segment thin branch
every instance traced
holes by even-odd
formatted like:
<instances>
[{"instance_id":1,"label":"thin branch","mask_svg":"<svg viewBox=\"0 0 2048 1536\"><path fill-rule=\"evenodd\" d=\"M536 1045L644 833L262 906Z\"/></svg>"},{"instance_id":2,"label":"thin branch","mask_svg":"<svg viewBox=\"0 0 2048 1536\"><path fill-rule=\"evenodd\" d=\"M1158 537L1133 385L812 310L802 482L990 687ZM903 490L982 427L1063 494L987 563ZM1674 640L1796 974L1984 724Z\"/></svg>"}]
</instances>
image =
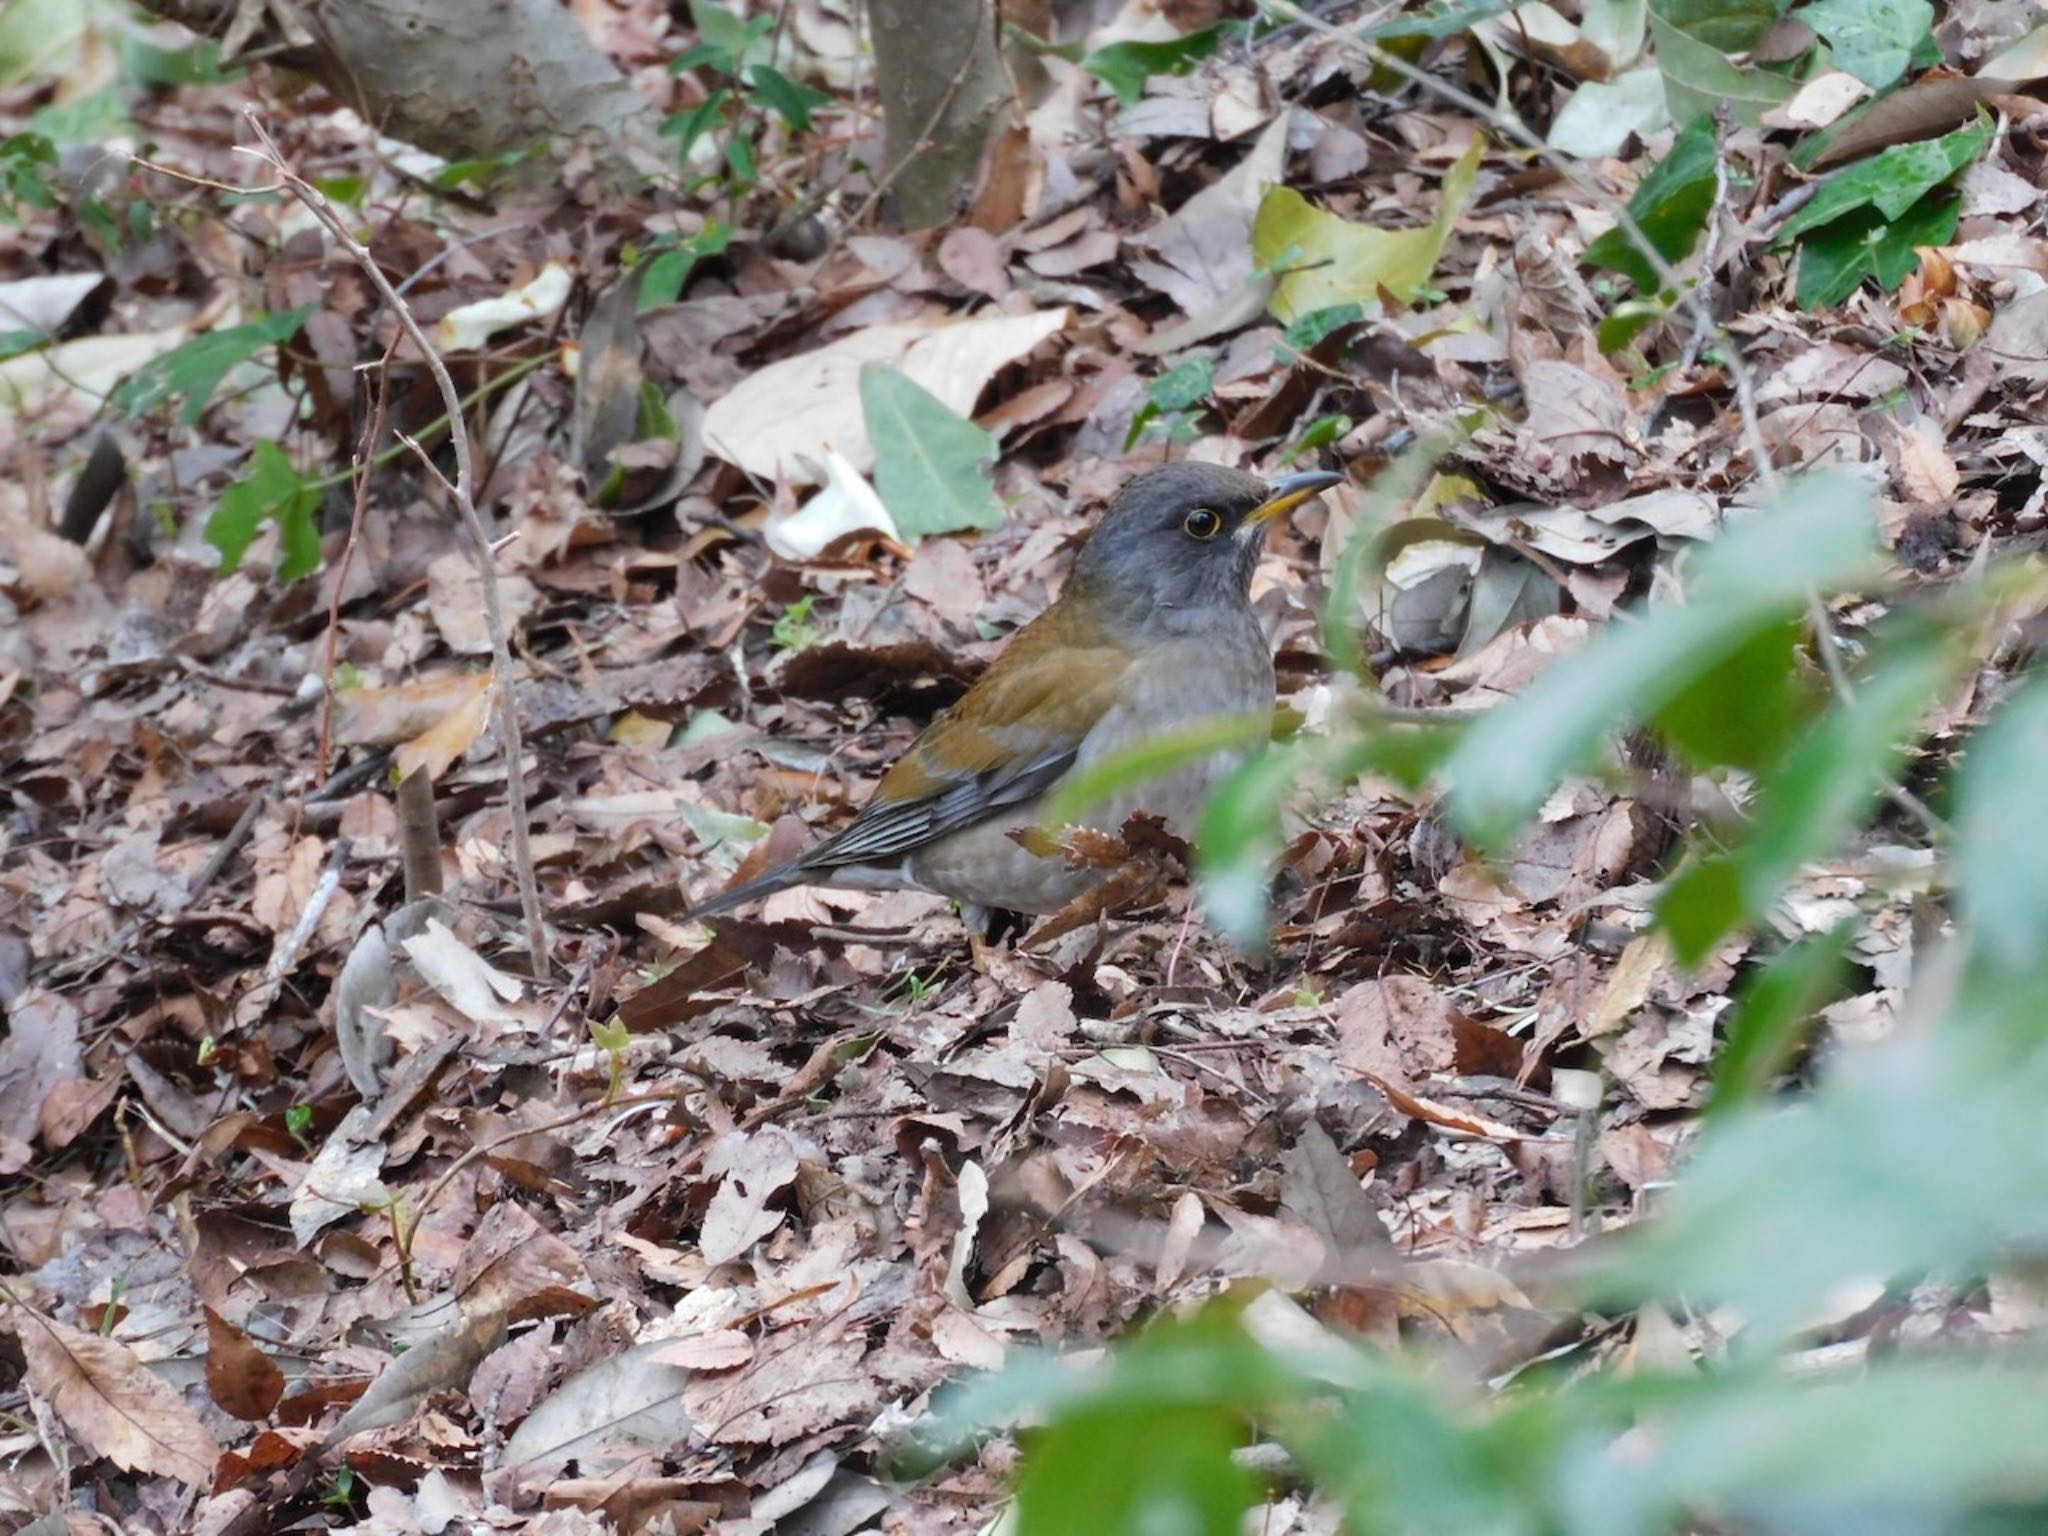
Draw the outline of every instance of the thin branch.
<instances>
[{"instance_id":1,"label":"thin branch","mask_svg":"<svg viewBox=\"0 0 2048 1536\"><path fill-rule=\"evenodd\" d=\"M471 540L480 580L493 657L493 680L500 739L505 754L512 850L535 979L544 979L548 972L547 938L530 844L528 807L523 777L523 739L518 718L511 656L489 534L474 504L474 470L461 397L443 359L406 302L329 200L290 168L254 110L245 110L245 117L263 149L240 149L265 161L276 173L280 182L324 226L370 280L431 371L443 400L457 470L450 492Z\"/></svg>"}]
</instances>

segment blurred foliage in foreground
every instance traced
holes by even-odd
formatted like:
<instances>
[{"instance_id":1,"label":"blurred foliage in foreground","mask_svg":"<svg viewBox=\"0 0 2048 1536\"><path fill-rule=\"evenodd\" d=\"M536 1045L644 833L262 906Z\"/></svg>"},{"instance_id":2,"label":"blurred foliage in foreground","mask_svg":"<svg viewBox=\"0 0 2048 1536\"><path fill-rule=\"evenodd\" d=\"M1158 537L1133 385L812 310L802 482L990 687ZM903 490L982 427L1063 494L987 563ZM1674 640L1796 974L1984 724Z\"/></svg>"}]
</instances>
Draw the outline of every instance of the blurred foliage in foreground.
<instances>
[{"instance_id":1,"label":"blurred foliage in foreground","mask_svg":"<svg viewBox=\"0 0 2048 1536\"><path fill-rule=\"evenodd\" d=\"M1501 850L1566 775L1595 768L1621 731L1649 730L1682 768L1750 791L1740 820L1700 830L1662 888L1654 920L1677 956L1693 962L1735 931L1769 932L1768 912L1803 865L1837 852L1894 799L1936 851L1926 936L1900 1024L1885 1043L1858 1050L1797 1101L1761 1097L1802 1048L1811 1014L1834 995L1845 932L1786 946L1752 975L1727 1034L1708 1126L1657 1216L1573 1255L1568 1298L1616 1318L1643 1306L1714 1317L1727 1351L1677 1370L1638 1349L1631 1370L1536 1365L1506 1383L1322 1335L1307 1347L1248 1324L1242 1295L1152 1327L1089 1367L1040 1358L979 1384L954 1407L955 1444L1030 1422L1019 1484L1019 1534L1230 1532L1270 1488L1235 1451L1277 1442L1288 1481L1334 1500L1354 1533L1617 1536L1699 1530L1916 1536L2048 1530L2048 1362L2036 1338L1986 1358L1901 1359L1874 1348L1849 1371L1791 1371L1782 1361L1847 1287L1940 1278L1965 1287L2025 1265L2048 1240L2048 844L2048 675L2013 680L1929 809L1895 786L1929 713L2044 600L2040 570L2010 566L1930 598L1888 592L1889 612L1828 686L1808 625L1819 596L1877 583L1872 506L1856 482L1812 476L1680 564L1685 601L1616 621L1581 654L1458 733L1387 723L1364 691L1347 725L1282 745L1251 764L1211 805L1200 875L1212 915L1245 937L1257 936L1284 807L1369 771L1442 787L1453 819L1482 849ZM1333 584L1332 615L1356 612L1350 561ZM1396 464L1379 493L1391 507L1420 471ZM1332 656L1357 671L1335 623Z\"/></svg>"}]
</instances>

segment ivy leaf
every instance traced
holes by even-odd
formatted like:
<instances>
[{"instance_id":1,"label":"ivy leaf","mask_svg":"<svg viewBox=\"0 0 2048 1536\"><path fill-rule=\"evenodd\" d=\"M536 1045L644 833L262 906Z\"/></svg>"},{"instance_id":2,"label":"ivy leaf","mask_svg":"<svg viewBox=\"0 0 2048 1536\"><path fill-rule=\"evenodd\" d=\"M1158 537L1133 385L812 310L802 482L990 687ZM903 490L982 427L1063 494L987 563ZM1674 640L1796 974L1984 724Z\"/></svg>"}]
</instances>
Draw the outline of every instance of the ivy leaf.
<instances>
[{"instance_id":1,"label":"ivy leaf","mask_svg":"<svg viewBox=\"0 0 2048 1536\"><path fill-rule=\"evenodd\" d=\"M1002 513L986 475L997 454L997 440L895 368L871 361L860 369L861 405L875 453L876 489L906 538L1000 525Z\"/></svg>"},{"instance_id":2,"label":"ivy leaf","mask_svg":"<svg viewBox=\"0 0 2048 1536\"><path fill-rule=\"evenodd\" d=\"M1134 105L1142 98L1146 83L1153 75L1186 73L1196 62L1213 54L1221 42L1222 27L1212 26L1171 39L1156 41L1130 41L1115 43L1086 54L1081 60L1082 68L1107 84L1125 106Z\"/></svg>"},{"instance_id":3,"label":"ivy leaf","mask_svg":"<svg viewBox=\"0 0 2048 1536\"><path fill-rule=\"evenodd\" d=\"M1795 20L1804 22L1829 43L1835 66L1881 92L1905 76L1922 42L1931 36L1935 14L1928 0L1817 0L1796 13Z\"/></svg>"},{"instance_id":4,"label":"ivy leaf","mask_svg":"<svg viewBox=\"0 0 2048 1536\"><path fill-rule=\"evenodd\" d=\"M1865 207L1803 240L1795 298L1801 309L1827 308L1842 302L1864 279L1875 277L1886 291L1893 291L1918 267L1920 247L1945 245L1953 235L1959 219L1960 199L1942 193L1930 194L1894 222L1887 223L1875 208Z\"/></svg>"},{"instance_id":5,"label":"ivy leaf","mask_svg":"<svg viewBox=\"0 0 2048 1536\"><path fill-rule=\"evenodd\" d=\"M1975 160L1989 143L1992 126L1980 111L1977 122L1938 139L1894 146L1831 178L1807 204L1788 218L1778 231L1779 245L1866 207L1875 208L1884 221L1898 221L1929 192Z\"/></svg>"},{"instance_id":6,"label":"ivy leaf","mask_svg":"<svg viewBox=\"0 0 2048 1536\"><path fill-rule=\"evenodd\" d=\"M1669 152L1643 180L1628 203L1628 211L1666 263L1675 264L1690 255L1704 227L1715 197L1718 153L1713 118L1700 117L1678 135ZM1623 273L1644 293L1656 293L1662 285L1654 269L1625 228L1617 227L1596 238L1585 250L1583 263Z\"/></svg>"},{"instance_id":7,"label":"ivy leaf","mask_svg":"<svg viewBox=\"0 0 2048 1536\"><path fill-rule=\"evenodd\" d=\"M275 442L258 442L252 451L250 472L225 492L206 526L205 537L221 554L223 575L235 570L264 521L274 522L279 528L283 557L276 573L281 581L290 582L317 569L321 560L320 538L314 519L322 494L317 484L302 476Z\"/></svg>"},{"instance_id":8,"label":"ivy leaf","mask_svg":"<svg viewBox=\"0 0 2048 1536\"><path fill-rule=\"evenodd\" d=\"M198 336L144 364L119 385L112 396L115 406L130 416L141 415L172 399L184 398L186 403L179 420L187 426L196 426L210 398L229 371L268 346L283 343L294 337L317 306L309 304L285 313L262 316L247 323Z\"/></svg>"},{"instance_id":9,"label":"ivy leaf","mask_svg":"<svg viewBox=\"0 0 2048 1536\"><path fill-rule=\"evenodd\" d=\"M1666 99L1672 121L1687 126L1725 102L1739 120L1753 127L1764 112L1788 99L1797 87L1792 79L1760 69L1737 66L1728 55L1750 50L1776 20L1780 7L1770 0L1651 0L1648 23L1658 64L1664 77Z\"/></svg>"}]
</instances>

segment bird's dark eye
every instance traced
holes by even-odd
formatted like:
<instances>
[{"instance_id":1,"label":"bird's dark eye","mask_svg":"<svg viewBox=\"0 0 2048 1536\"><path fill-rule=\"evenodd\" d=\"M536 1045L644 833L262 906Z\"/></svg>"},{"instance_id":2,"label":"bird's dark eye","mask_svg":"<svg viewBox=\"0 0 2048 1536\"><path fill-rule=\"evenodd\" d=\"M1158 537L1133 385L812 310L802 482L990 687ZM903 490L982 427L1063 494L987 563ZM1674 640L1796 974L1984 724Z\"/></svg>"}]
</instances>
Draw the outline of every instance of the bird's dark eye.
<instances>
[{"instance_id":1,"label":"bird's dark eye","mask_svg":"<svg viewBox=\"0 0 2048 1536\"><path fill-rule=\"evenodd\" d=\"M1187 514L1183 523L1184 532L1196 540L1207 541L1216 537L1223 530L1223 519L1219 513L1207 507L1198 507Z\"/></svg>"}]
</instances>

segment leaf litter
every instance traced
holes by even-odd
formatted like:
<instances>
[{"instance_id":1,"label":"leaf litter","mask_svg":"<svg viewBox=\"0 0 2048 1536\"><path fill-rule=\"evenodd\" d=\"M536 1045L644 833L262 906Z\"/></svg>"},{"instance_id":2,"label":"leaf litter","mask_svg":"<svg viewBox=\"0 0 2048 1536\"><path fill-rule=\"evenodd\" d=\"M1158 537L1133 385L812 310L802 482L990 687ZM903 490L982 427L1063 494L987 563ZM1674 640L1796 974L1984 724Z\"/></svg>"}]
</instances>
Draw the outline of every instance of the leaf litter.
<instances>
[{"instance_id":1,"label":"leaf litter","mask_svg":"<svg viewBox=\"0 0 2048 1536\"><path fill-rule=\"evenodd\" d=\"M1066 554L1122 478L1175 452L1269 467L1321 422L1318 459L1361 471L1277 536L1254 589L1291 706L1325 719L1338 689L1316 647L1322 576L1393 440L1441 432L1484 403L1360 619L1395 702L1471 708L1518 691L1747 508L1748 454L1726 393L1615 362L1579 262L1613 221L1572 189L1535 185L1458 110L1374 89L1367 68L1316 33L1286 33L1117 93L1070 69L1021 135L1021 219L906 236L855 228L807 258L777 251L781 164L677 300L636 317L645 381L696 409L703 450L667 510L613 516L577 477L556 343L571 276L601 288L622 244L674 231L648 203L507 194L497 207L399 200L371 135L339 116L270 110L293 159L356 166L375 188L379 254L472 362L537 795L534 852L560 931L555 976L531 979L492 903L512 889L502 762L485 706L479 585L439 488L407 457L376 464L357 519L346 480L243 507L228 579L208 517L259 466L290 481L345 469L392 326L354 269L260 199L216 212L254 261L205 236L120 247L53 210L0 229L0 250L46 275L0 284L0 311L63 339L0 366L0 451L39 470L0 479L0 1007L0 1202L26 1386L138 1528L223 1530L347 1467L373 1487L365 1530L555 1529L544 1503L634 1529L974 1530L1005 1495L1001 1455L921 1484L894 1479L892 1455L944 1382L1040 1345L1083 1345L1240 1276L1273 1282L1267 1324L1454 1339L1503 1370L1578 1325L1544 1308L1538 1256L1638 1214L1692 1138L1717 1026L1749 956L1733 939L1689 971L1642 935L1679 785L1669 765L1565 787L1493 869L1457 843L1428 800L1366 778L1287 847L1272 951L1255 959L1209 934L1176 884L1146 912L979 955L943 903L913 893L789 892L707 938L677 915L744 867L841 821L887 763L1057 591ZM1924 251L1902 290L1802 313L1760 204L1721 207L1756 278L1730 322L1759 367L1765 438L1784 464L1834 461L1880 485L1894 560L1925 578L1959 573L1985 544L2036 548L2043 533L2038 137L2012 133L1975 174L1949 256ZM1815 932L1852 913L1860 987L1825 1013L1819 1049L1848 1051L1888 1030L1911 962L1913 848L1881 841L1802 876L1780 921ZM378 985L353 1001L339 979L369 925L405 902L389 749L434 782L443 873L464 898L385 942ZM232 183L237 87L192 85L136 104L164 165ZM1839 139L1873 147L1965 126L1988 91L1926 81ZM55 507L107 432L126 462L102 532L59 533ZM57 1508L66 1475L47 1438L4 1441L10 1515ZM621 63L688 45L666 5L610 0ZM1560 15L1545 56L1596 85L1612 61ZM843 170L865 131L844 97L817 112L821 151ZM1211 389L1143 419L1155 379L1199 361ZM1997 1332L2011 1297L1950 1301L1940 1327ZM798 0L798 39L848 38L840 7ZM946 453L911 465L894 442L935 411ZM1848 104L1824 79L1779 109L1823 122ZM1775 170L1784 147L1736 127L1723 151ZM1547 115L1592 84L1517 78ZM394 388L394 426L429 436L434 411ZM128 196L166 200L178 184L138 168ZM1349 303L1323 337L1293 327Z\"/></svg>"}]
</instances>

